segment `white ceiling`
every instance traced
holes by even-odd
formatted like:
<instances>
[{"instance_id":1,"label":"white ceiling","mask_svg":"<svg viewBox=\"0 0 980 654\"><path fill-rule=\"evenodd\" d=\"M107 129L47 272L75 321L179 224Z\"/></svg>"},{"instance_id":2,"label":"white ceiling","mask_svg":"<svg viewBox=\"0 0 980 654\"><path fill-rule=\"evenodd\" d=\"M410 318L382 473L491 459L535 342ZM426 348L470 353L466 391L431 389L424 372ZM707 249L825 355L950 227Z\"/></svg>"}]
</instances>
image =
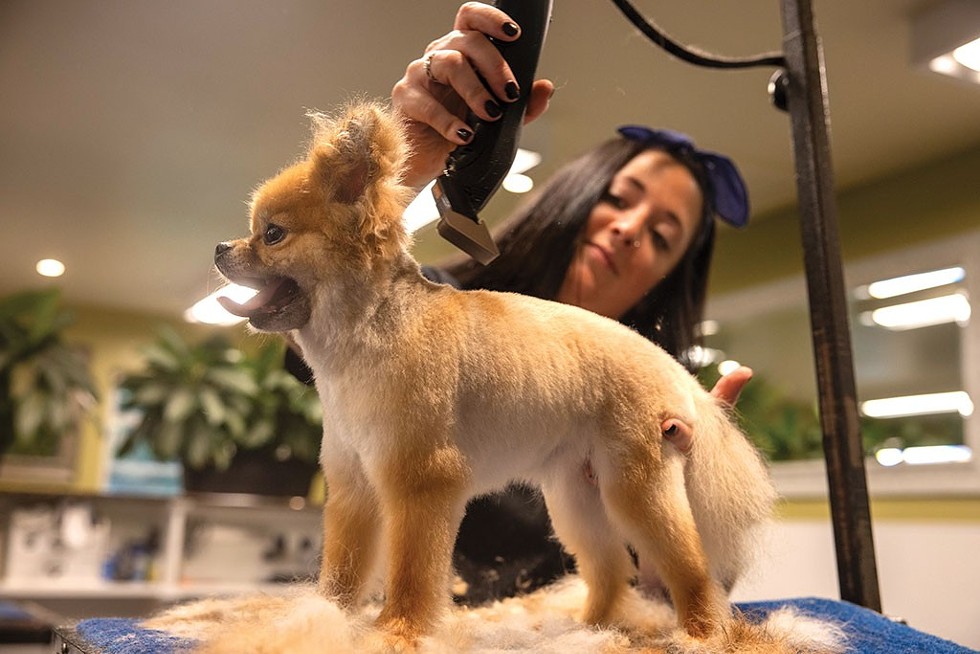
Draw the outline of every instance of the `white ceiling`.
<instances>
[{"instance_id":1,"label":"white ceiling","mask_svg":"<svg viewBox=\"0 0 980 654\"><path fill-rule=\"evenodd\" d=\"M33 266L43 256L63 259L69 271L59 282L70 302L176 315L218 284L210 266L215 242L241 235L246 228L245 201L253 186L299 155L307 137L306 109L330 110L355 95L383 98L408 64L430 40L450 28L457 3L451 0L337 2L324 0L2 0L0 8L0 293L43 284ZM524 144L547 158L531 175L540 177L628 121L667 126L694 134L701 146L732 154L747 178L756 212L793 203L795 191L787 116L771 108L765 88L772 70L726 72L698 69L672 59L637 35L608 0L556 0L555 14L539 73L556 81L558 89L548 114L525 131ZM980 144L980 88L909 68L908 15L923 3L912 0L814 0L825 50L832 116L833 155L838 185L844 188ZM782 47L778 0L642 0L636 4L680 40L721 54L743 55ZM491 216L514 202L500 194L487 209ZM422 247L435 239L430 230L421 236Z\"/></svg>"}]
</instances>

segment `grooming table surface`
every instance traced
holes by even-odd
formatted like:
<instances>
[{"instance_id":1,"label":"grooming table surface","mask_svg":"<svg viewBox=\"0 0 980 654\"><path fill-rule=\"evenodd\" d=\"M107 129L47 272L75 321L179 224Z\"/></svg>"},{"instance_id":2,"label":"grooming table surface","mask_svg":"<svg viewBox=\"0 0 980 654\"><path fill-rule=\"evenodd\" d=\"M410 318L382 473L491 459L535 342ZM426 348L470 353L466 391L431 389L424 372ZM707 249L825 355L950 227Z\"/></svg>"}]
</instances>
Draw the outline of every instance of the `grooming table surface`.
<instances>
[{"instance_id":1,"label":"grooming table surface","mask_svg":"<svg viewBox=\"0 0 980 654\"><path fill-rule=\"evenodd\" d=\"M858 654L968 654L976 651L919 631L864 608L845 602L815 598L804 598L781 601L741 603L737 606L751 619L756 620L781 607L791 606L808 615L841 623L848 637L849 651ZM57 629L54 652L69 652L73 654L176 654L191 650L195 642L162 632L140 628L138 619L109 618L86 619L71 627Z\"/></svg>"}]
</instances>

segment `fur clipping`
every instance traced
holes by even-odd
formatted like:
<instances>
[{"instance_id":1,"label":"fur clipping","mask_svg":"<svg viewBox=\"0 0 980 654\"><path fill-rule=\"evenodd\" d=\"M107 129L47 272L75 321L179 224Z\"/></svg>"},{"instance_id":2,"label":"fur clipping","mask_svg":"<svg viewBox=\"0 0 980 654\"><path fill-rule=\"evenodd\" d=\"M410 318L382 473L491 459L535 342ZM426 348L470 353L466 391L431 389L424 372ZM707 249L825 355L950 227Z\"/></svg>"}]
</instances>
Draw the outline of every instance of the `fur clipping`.
<instances>
[{"instance_id":1,"label":"fur clipping","mask_svg":"<svg viewBox=\"0 0 980 654\"><path fill-rule=\"evenodd\" d=\"M572 577L526 596L512 598L480 608L454 608L437 625L433 633L420 641L417 651L421 654L489 653L503 651L542 654L567 654L579 652L610 654L730 654L743 651L755 654L834 654L846 651L844 634L839 625L806 616L789 607L772 612L761 625L738 620L729 629L706 640L694 639L676 627L676 617L669 606L631 592L627 598L629 623L612 628L592 628L574 619L586 596L586 586L579 578ZM333 654L388 652L382 634L371 625L382 607L374 602L351 614L319 595L312 586L298 586L281 596L254 595L237 598L204 600L172 609L145 622L143 626L200 641L194 654L292 654L298 652L329 651Z\"/></svg>"}]
</instances>

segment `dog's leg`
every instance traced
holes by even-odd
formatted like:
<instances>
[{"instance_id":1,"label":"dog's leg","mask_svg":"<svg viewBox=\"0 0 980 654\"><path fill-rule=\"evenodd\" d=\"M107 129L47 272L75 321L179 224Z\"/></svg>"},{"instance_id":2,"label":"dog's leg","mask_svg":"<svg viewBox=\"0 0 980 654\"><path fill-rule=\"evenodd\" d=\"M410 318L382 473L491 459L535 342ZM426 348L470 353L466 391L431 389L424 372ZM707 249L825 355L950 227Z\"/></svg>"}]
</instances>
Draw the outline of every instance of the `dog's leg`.
<instances>
[{"instance_id":1,"label":"dog's leg","mask_svg":"<svg viewBox=\"0 0 980 654\"><path fill-rule=\"evenodd\" d=\"M396 642L413 643L431 628L443 609L448 608L452 548L465 505L466 467L459 452L451 447L444 447L437 451L420 457L403 458L378 482L388 557L385 588L385 603L377 622L378 626L392 636Z\"/></svg>"},{"instance_id":2,"label":"dog's leg","mask_svg":"<svg viewBox=\"0 0 980 654\"><path fill-rule=\"evenodd\" d=\"M655 563L670 592L681 624L689 634L698 637L706 636L723 625L731 616L724 592L709 574L708 564L685 491L682 459L652 452L648 444L639 439L635 442L618 444L614 452L607 452L604 463L598 469L601 495L611 517L638 551L640 559Z\"/></svg>"},{"instance_id":3,"label":"dog's leg","mask_svg":"<svg viewBox=\"0 0 980 654\"><path fill-rule=\"evenodd\" d=\"M356 458L342 463L334 460L325 464L324 469L328 487L323 517L323 557L319 585L320 594L336 599L341 606L349 608L357 603L376 557L380 520L377 508L377 500Z\"/></svg>"},{"instance_id":4,"label":"dog's leg","mask_svg":"<svg viewBox=\"0 0 980 654\"><path fill-rule=\"evenodd\" d=\"M627 589L631 571L631 565L625 544L606 514L596 485L586 477L578 466L558 471L541 485L555 533L567 551L575 556L578 570L588 587L588 595L582 618L585 623L596 625L608 625L614 620L617 604Z\"/></svg>"}]
</instances>

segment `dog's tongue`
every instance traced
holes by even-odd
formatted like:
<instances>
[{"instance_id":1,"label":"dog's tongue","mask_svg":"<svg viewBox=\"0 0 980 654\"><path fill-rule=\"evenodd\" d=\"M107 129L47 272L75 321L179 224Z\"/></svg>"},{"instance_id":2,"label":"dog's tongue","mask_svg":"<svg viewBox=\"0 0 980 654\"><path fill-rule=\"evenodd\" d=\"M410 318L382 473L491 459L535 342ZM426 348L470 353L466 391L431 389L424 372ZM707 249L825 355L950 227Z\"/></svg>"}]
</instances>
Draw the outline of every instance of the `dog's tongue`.
<instances>
[{"instance_id":1,"label":"dog's tongue","mask_svg":"<svg viewBox=\"0 0 980 654\"><path fill-rule=\"evenodd\" d=\"M285 279L271 280L255 295L243 303L239 303L226 296L220 296L216 299L226 311L236 316L244 318L250 318L261 311L272 299L285 281Z\"/></svg>"}]
</instances>

